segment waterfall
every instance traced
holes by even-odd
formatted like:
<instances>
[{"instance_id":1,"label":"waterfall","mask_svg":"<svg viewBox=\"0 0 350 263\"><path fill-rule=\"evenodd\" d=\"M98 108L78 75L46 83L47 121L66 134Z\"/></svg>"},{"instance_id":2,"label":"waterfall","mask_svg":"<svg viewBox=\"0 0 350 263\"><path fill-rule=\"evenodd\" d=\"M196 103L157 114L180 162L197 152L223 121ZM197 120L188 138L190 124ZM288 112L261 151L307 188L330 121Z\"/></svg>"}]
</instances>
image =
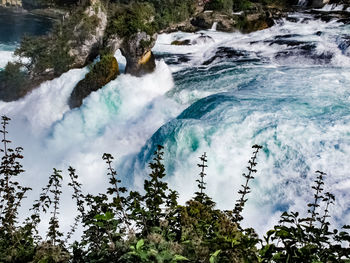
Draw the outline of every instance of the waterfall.
<instances>
[{"instance_id":1,"label":"waterfall","mask_svg":"<svg viewBox=\"0 0 350 263\"><path fill-rule=\"evenodd\" d=\"M216 31L217 27L217 22L214 22L211 28L211 31Z\"/></svg>"},{"instance_id":2,"label":"waterfall","mask_svg":"<svg viewBox=\"0 0 350 263\"><path fill-rule=\"evenodd\" d=\"M304 7L308 4L308 0L298 0L298 6Z\"/></svg>"}]
</instances>

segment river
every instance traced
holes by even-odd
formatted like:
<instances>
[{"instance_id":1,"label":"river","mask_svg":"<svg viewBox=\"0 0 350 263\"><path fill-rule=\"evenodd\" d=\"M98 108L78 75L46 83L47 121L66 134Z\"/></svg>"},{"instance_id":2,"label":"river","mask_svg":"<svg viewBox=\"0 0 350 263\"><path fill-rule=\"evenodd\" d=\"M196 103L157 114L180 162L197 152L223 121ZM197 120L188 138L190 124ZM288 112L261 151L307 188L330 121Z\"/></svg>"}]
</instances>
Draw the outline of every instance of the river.
<instances>
[{"instance_id":1,"label":"river","mask_svg":"<svg viewBox=\"0 0 350 263\"><path fill-rule=\"evenodd\" d=\"M165 163L167 170L167 179L171 186L179 191L182 204L196 192L196 180L200 171L196 164L204 151L208 154L207 191L220 208L231 209L237 197L237 192L244 179L241 175L245 171L254 143L264 146L258 157L257 174L251 185L251 191L244 214L244 225L255 227L261 234L278 221L280 215L284 210L307 212L307 204L314 197L311 189L317 169L326 172L325 189L336 194L336 204L331 208L332 222L338 226L350 221L350 164L349 160L350 152L350 26L333 19L327 22L314 18L313 13L292 13L268 29L248 34L204 31L193 34L179 32L159 35L156 45L153 50L157 58L157 68L155 72L140 78L122 75L98 91L91 94L79 109L70 110L67 103L70 94L77 82L88 72L88 68L71 70L58 78L44 83L21 100L9 103L0 102L0 112L11 117L10 136L14 143L24 147L25 182L34 188L35 195L44 184L53 167L66 171L69 164L77 169L86 190L93 192L102 191L107 184L106 170L101 157L105 151L116 156L116 168L124 183L133 188L142 188L143 180L149 171L147 165L157 144L165 146ZM21 30L7 41L0 28L0 67L5 65L17 44ZM196 44L189 46L172 46L171 41L189 39ZM64 207L62 213L67 219L67 227L72 216L69 207ZM124 61L118 51L116 55L122 69Z\"/></svg>"}]
</instances>

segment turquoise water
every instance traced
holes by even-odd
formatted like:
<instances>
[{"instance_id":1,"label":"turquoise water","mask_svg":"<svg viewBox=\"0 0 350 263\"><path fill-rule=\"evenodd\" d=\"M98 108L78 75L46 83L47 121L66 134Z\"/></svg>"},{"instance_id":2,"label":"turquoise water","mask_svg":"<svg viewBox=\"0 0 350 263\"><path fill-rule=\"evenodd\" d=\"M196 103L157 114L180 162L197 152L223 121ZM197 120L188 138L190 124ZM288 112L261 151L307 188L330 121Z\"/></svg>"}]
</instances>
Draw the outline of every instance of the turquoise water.
<instances>
[{"instance_id":1,"label":"turquoise water","mask_svg":"<svg viewBox=\"0 0 350 263\"><path fill-rule=\"evenodd\" d=\"M281 20L272 28L246 35L238 33L223 33L208 31L190 34L180 32L160 35L153 50L158 59L156 72L140 78L122 75L86 99L80 109L70 110L67 103L70 94L76 84L87 72L88 68L71 70L59 78L44 83L20 101L9 103L0 102L0 111L13 118L11 131L12 139L25 148L24 164L27 171L27 181L30 185L34 179L44 183L52 167L64 169L71 165L77 168L87 191L102 191L106 185L105 169L101 157L104 152L109 152L116 156L118 173L130 187L141 188L148 171L147 165L157 144L165 145L165 159L169 184L180 192L180 201L184 202L194 194L199 171L196 164L204 151L208 154L207 190L221 208L230 209L237 198L235 194L243 180L241 176L251 155L253 143L264 147L258 158L258 173L251 186L252 190L245 212L245 224L257 228L260 234L277 221L283 209L297 210L306 214L306 204L312 197L310 186L314 179L314 171L321 170L327 173L326 189L339 197L332 211L334 224L343 224L349 221L350 179L348 157L350 153L350 71L349 27L335 21L325 22L314 20L307 14L291 14L292 19ZM171 42L176 39L198 39L202 33L213 38L190 46L171 46ZM6 50L0 46L1 54L12 54L11 48ZM68 224L70 216L69 208L65 208ZM121 55L117 53L118 62L123 61ZM3 56L5 62L9 60Z\"/></svg>"},{"instance_id":2,"label":"turquoise water","mask_svg":"<svg viewBox=\"0 0 350 263\"><path fill-rule=\"evenodd\" d=\"M27 13L22 13L14 12L7 10L3 8L0 8L0 44L13 44L18 43L23 35L44 35L52 28L53 22L51 19Z\"/></svg>"}]
</instances>

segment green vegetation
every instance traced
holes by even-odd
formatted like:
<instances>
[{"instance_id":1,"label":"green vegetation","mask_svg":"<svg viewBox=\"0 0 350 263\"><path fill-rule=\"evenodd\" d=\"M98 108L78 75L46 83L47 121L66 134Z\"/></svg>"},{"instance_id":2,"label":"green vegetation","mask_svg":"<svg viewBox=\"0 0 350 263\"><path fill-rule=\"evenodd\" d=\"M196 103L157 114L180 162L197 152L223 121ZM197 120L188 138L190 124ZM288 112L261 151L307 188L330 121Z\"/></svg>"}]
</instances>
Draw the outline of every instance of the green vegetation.
<instances>
[{"instance_id":1,"label":"green vegetation","mask_svg":"<svg viewBox=\"0 0 350 263\"><path fill-rule=\"evenodd\" d=\"M25 94L25 89L29 81L29 77L27 72L23 68L21 63L15 63L9 62L3 71L0 71L0 97L5 101L9 101L17 99Z\"/></svg>"},{"instance_id":2,"label":"green vegetation","mask_svg":"<svg viewBox=\"0 0 350 263\"><path fill-rule=\"evenodd\" d=\"M210 10L222 11L226 11L228 12L232 11L234 1L232 0L212 0L208 2L207 2L205 6L205 9Z\"/></svg>"},{"instance_id":3,"label":"green vegetation","mask_svg":"<svg viewBox=\"0 0 350 263\"><path fill-rule=\"evenodd\" d=\"M78 83L73 92L71 96L69 104L72 108L80 106L82 104L82 100L92 92L98 90L109 82L115 79L119 73L119 69L118 64L116 58L112 55L105 55L94 65L93 65L89 73L85 77L85 78Z\"/></svg>"},{"instance_id":4,"label":"green vegetation","mask_svg":"<svg viewBox=\"0 0 350 263\"><path fill-rule=\"evenodd\" d=\"M7 126L10 119L3 115L1 132L3 136L2 158L0 169L0 262L35 262L39 263L74 262L149 262L169 263L182 262L234 263L247 262L311 262L350 262L349 233L350 226L344 226L342 230L330 230L329 217L329 209L335 199L334 195L323 191L325 173L316 170L317 177L312 188L314 192L313 201L308 204L308 216L302 219L297 212L283 212L280 223L267 233L262 241L252 228L244 229L240 223L243 219L242 212L251 189L249 185L256 171L258 153L262 146L253 145L253 154L248 163L247 173L242 175L246 181L238 193L239 197L233 209L229 211L218 210L214 201L206 194L205 171L207 167L207 157L205 153L200 157L198 184L198 189L193 198L184 205L177 204L178 193L170 188L164 180L166 175L163 163L163 146L158 146L154 153L153 161L149 165L151 172L144 182L144 192L129 191L123 186L113 166L113 158L109 153L102 156L107 166L107 174L110 186L105 193L96 195L84 194L76 171L70 166L68 170L70 179L68 186L73 190L72 200L76 203L77 215L69 232L65 234L60 231L58 215L61 206L60 202L63 186L63 172L55 169L31 210L31 215L23 223L19 223L20 216L18 210L23 200L31 189L20 185L18 178L24 171L20 162L22 148L10 149L7 133ZM40 237L37 230L42 213L50 213L49 225L46 237ZM69 241L80 224L84 230L79 241Z\"/></svg>"},{"instance_id":5,"label":"green vegetation","mask_svg":"<svg viewBox=\"0 0 350 263\"><path fill-rule=\"evenodd\" d=\"M156 0L149 0L147 1L126 1L126 4L122 1L118 1L114 3L110 3L109 10L109 14L110 20L107 32L110 35L116 34L120 37L128 37L137 32L143 31L150 35L152 35L160 30L164 29L172 24L181 22L189 19L194 12L195 8L195 0L185 0L181 1L167 0L160 1Z\"/></svg>"},{"instance_id":6,"label":"green vegetation","mask_svg":"<svg viewBox=\"0 0 350 263\"><path fill-rule=\"evenodd\" d=\"M57 38L53 36L45 37L29 37L27 36L22 39L20 47L15 51L15 55L17 55L21 57L30 58L28 62L21 62L22 66L26 67L27 71L31 73L32 75L53 74L53 76L58 76L67 71L69 67L72 62L72 58L69 56L68 52L69 48L65 39Z\"/></svg>"},{"instance_id":7,"label":"green vegetation","mask_svg":"<svg viewBox=\"0 0 350 263\"><path fill-rule=\"evenodd\" d=\"M148 3L132 3L128 5L118 4L113 4L109 11L109 16L111 17L107 32L108 35L112 35L116 34L120 37L128 37L140 31L143 31L152 36L156 31L152 18L155 13L154 7Z\"/></svg>"}]
</instances>

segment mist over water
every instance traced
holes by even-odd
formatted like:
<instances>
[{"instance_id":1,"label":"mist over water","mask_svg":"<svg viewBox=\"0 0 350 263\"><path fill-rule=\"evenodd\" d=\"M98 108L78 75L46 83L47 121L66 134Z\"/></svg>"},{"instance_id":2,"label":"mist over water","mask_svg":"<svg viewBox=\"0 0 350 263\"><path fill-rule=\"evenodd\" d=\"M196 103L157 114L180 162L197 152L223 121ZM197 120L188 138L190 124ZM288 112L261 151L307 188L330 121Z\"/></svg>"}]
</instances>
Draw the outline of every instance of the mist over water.
<instances>
[{"instance_id":1,"label":"mist over water","mask_svg":"<svg viewBox=\"0 0 350 263\"><path fill-rule=\"evenodd\" d=\"M336 194L337 201L331 212L335 224L345 224L350 218L349 202L350 196L350 165L347 160L350 153L350 43L347 37L350 28L334 21L326 23L319 20L313 20L309 14L291 14L290 18L281 21L272 28L245 35L238 33L201 32L196 34L178 33L160 35L154 48L157 59L157 71L141 78L122 75L98 91L91 94L79 109L69 110L67 103L70 94L76 84L88 72L88 68L71 70L55 80L46 82L19 101L8 103L0 102L0 112L14 119L10 125L10 137L16 144L24 147L25 182L34 188L34 197L44 185L53 167L65 170L70 165L76 168L86 191L97 193L104 190L107 182L105 167L101 157L105 151L116 156L116 168L125 183L131 187L140 189L148 172L147 165L157 144L165 145L165 162L170 185L180 192L180 199L183 203L194 194L199 171L196 164L204 151L208 154L207 189L220 208L231 209L237 197L236 193L243 180L242 174L252 153L251 146L258 143L264 147L258 157L258 172L251 186L252 190L245 212L244 225L256 228L261 234L277 221L282 211L287 209L307 212L306 204L312 197L311 188L314 178L314 171L319 170L326 172L326 190ZM5 41L0 46L0 68L5 65L13 51ZM169 44L176 39L190 39L198 44L191 46L173 46ZM71 208L62 206L66 226L74 215ZM212 37L204 41L197 41L201 33ZM116 55L119 62L123 61L119 51Z\"/></svg>"}]
</instances>

